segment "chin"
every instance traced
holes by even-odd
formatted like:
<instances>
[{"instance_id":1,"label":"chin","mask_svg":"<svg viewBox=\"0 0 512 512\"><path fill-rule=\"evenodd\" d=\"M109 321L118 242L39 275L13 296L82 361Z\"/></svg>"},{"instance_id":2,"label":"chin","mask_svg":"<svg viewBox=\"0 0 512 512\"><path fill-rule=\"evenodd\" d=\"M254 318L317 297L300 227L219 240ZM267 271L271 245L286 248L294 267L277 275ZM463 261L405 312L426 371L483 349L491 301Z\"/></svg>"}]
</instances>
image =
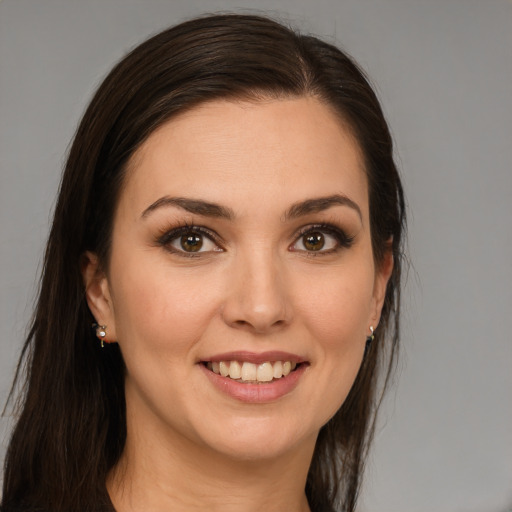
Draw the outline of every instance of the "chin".
<instances>
[{"instance_id":1,"label":"chin","mask_svg":"<svg viewBox=\"0 0 512 512\"><path fill-rule=\"evenodd\" d=\"M305 422L296 419L292 421L265 416L267 417L243 418L232 419L228 424L218 424L215 429L211 429L203 436L203 441L218 453L238 461L259 461L281 458L298 451L303 447L309 450L314 446L320 426L311 426L307 428Z\"/></svg>"}]
</instances>

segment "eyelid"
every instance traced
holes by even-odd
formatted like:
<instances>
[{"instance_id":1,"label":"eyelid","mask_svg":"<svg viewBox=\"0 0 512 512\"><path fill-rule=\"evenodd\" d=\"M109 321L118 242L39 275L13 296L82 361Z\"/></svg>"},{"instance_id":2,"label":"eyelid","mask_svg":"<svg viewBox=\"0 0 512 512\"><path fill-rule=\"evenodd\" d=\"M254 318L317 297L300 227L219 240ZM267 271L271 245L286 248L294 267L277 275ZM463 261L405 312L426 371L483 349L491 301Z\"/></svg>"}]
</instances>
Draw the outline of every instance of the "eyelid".
<instances>
[{"instance_id":1,"label":"eyelid","mask_svg":"<svg viewBox=\"0 0 512 512\"><path fill-rule=\"evenodd\" d=\"M294 240L288 250L305 253L309 256L317 256L330 254L342 249L346 249L351 246L356 236L349 236L343 228L331 223L317 223L304 226L299 229L294 236ZM203 226L186 222L166 229L162 230L156 239L157 244L163 247L170 252L187 257L197 257L217 251L206 251L190 252L179 250L169 244L180 236L187 233L196 233L205 236L219 248L218 252L225 252L225 247L221 238L217 233ZM294 247L305 234L316 231L324 233L335 238L337 243L336 247L327 250L309 251L306 249L295 249Z\"/></svg>"},{"instance_id":2,"label":"eyelid","mask_svg":"<svg viewBox=\"0 0 512 512\"><path fill-rule=\"evenodd\" d=\"M346 233L345 230L338 226L333 224L324 223L307 225L301 228L294 237L294 241L290 247L292 251L302 252L307 254L309 256L319 256L333 253L341 249L350 248L354 241L355 236L351 236ZM299 242L300 238L311 232L322 232L334 237L339 245L332 249L313 251L309 251L305 249L292 249Z\"/></svg>"},{"instance_id":3,"label":"eyelid","mask_svg":"<svg viewBox=\"0 0 512 512\"><path fill-rule=\"evenodd\" d=\"M213 242L220 250L219 252L225 250L218 234L205 227L187 223L185 223L163 230L157 238L157 243L165 248L172 253L187 257L196 257L213 252L214 251L209 251L189 252L178 250L170 245L172 241L173 241L183 234L192 233L203 235Z\"/></svg>"}]
</instances>

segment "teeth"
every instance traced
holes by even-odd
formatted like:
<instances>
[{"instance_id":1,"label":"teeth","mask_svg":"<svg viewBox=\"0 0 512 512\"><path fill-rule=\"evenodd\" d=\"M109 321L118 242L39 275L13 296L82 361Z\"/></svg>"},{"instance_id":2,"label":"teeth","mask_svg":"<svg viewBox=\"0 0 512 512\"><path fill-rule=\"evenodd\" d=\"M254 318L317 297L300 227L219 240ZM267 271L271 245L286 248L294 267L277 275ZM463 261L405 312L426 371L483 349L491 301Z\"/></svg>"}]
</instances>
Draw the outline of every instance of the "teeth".
<instances>
[{"instance_id":1,"label":"teeth","mask_svg":"<svg viewBox=\"0 0 512 512\"><path fill-rule=\"evenodd\" d=\"M281 378L282 376L282 362L280 361L276 361L273 366L273 377L276 378Z\"/></svg>"},{"instance_id":2,"label":"teeth","mask_svg":"<svg viewBox=\"0 0 512 512\"><path fill-rule=\"evenodd\" d=\"M244 382L270 382L274 379L279 379L288 375L297 367L297 363L289 361L285 361L265 362L258 365L246 361L242 363L235 361L221 361L219 362L207 362L206 367L215 373L225 377Z\"/></svg>"},{"instance_id":3,"label":"teeth","mask_svg":"<svg viewBox=\"0 0 512 512\"><path fill-rule=\"evenodd\" d=\"M273 368L270 362L266 362L264 363L259 365L257 369L257 380L261 382L268 382L272 380L273 378Z\"/></svg>"},{"instance_id":4,"label":"teeth","mask_svg":"<svg viewBox=\"0 0 512 512\"><path fill-rule=\"evenodd\" d=\"M223 361L221 361L219 365L220 375L224 377L228 376L229 374L229 366Z\"/></svg>"},{"instance_id":5,"label":"teeth","mask_svg":"<svg viewBox=\"0 0 512 512\"><path fill-rule=\"evenodd\" d=\"M257 380L257 368L255 364L247 362L244 362L242 366L241 373L241 377L243 381L252 381Z\"/></svg>"},{"instance_id":6,"label":"teeth","mask_svg":"<svg viewBox=\"0 0 512 512\"><path fill-rule=\"evenodd\" d=\"M229 374L230 378L235 379L240 379L242 376L242 367L239 362L235 361L230 362L229 370Z\"/></svg>"}]
</instances>

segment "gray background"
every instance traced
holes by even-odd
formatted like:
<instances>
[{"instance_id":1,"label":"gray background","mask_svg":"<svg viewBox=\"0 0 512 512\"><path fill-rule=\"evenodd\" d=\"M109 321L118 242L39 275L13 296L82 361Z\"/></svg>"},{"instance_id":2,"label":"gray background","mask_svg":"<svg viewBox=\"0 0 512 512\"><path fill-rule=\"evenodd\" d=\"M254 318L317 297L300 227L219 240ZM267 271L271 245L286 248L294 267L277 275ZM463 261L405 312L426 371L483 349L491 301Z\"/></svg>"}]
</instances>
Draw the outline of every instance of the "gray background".
<instances>
[{"instance_id":1,"label":"gray background","mask_svg":"<svg viewBox=\"0 0 512 512\"><path fill-rule=\"evenodd\" d=\"M0 327L0 400L6 397L32 305L43 246L66 149L80 115L95 86L126 50L156 31L194 15L208 11L260 9L293 21L298 27L342 45L365 67L375 83L394 134L409 204L411 270L406 287L402 362L398 384L386 399L360 505L361 512L501 512L512 508L512 338L509 320L512 313L512 2L508 0L325 0L224 1L218 0L0 0ZM9 418L1 422L2 453Z\"/></svg>"}]
</instances>

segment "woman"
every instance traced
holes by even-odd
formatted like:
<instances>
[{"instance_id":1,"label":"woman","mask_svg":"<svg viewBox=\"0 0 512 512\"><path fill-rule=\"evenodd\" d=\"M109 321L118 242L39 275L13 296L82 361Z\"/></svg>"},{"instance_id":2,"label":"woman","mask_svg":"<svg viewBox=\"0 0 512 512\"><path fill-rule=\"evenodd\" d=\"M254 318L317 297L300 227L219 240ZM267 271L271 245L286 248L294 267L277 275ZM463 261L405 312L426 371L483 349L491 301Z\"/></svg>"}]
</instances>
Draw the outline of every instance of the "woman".
<instances>
[{"instance_id":1,"label":"woman","mask_svg":"<svg viewBox=\"0 0 512 512\"><path fill-rule=\"evenodd\" d=\"M313 37L300 35L271 20L257 16L223 15L198 18L162 32L136 48L114 68L97 91L79 127L68 158L46 252L39 301L19 369L26 364L27 376L18 420L6 457L2 511L195 510L354 510L380 395L377 385L386 382L396 354L398 339L402 232L405 221L403 193L392 155L392 142L377 99L360 70L345 54Z\"/></svg>"}]
</instances>

